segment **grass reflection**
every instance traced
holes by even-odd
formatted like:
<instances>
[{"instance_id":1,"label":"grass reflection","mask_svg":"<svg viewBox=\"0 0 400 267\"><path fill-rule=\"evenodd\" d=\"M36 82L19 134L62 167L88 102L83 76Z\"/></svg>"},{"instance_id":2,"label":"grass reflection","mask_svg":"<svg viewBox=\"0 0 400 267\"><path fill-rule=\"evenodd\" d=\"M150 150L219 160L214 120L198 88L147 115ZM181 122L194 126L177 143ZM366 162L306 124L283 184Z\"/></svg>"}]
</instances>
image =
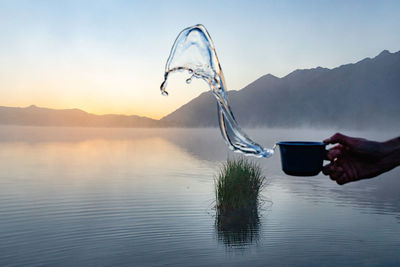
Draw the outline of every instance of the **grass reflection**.
<instances>
[{"instance_id":1,"label":"grass reflection","mask_svg":"<svg viewBox=\"0 0 400 267\"><path fill-rule=\"evenodd\" d=\"M216 227L218 235L218 239L228 246L241 246L250 244L257 240L259 235L260 221L258 212L260 200L259 193L265 185L266 178L262 174L261 166L243 157L236 159L229 159L223 164L215 181L216 209Z\"/></svg>"},{"instance_id":2,"label":"grass reflection","mask_svg":"<svg viewBox=\"0 0 400 267\"><path fill-rule=\"evenodd\" d=\"M244 211L238 212L234 212L227 214L220 214L217 212L215 223L216 228L219 241L230 247L244 247L248 245L258 241L259 237L260 224L260 220L257 208L255 210L249 213Z\"/></svg>"}]
</instances>

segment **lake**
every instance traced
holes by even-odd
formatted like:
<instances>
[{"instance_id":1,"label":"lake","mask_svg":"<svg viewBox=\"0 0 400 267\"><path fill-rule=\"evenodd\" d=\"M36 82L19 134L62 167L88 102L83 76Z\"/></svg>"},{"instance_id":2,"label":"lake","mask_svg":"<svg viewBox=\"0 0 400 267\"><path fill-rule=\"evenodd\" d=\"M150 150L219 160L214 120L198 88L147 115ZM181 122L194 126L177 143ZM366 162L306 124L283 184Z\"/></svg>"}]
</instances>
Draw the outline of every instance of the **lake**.
<instances>
[{"instance_id":1,"label":"lake","mask_svg":"<svg viewBox=\"0 0 400 267\"><path fill-rule=\"evenodd\" d=\"M322 174L312 177L294 177L285 175L281 170L279 152L270 159L252 159L260 164L269 183L262 192L262 202L257 217L232 224L216 220L214 205L214 179L222 162L239 155L229 151L220 136L219 129L131 129L34 127L0 126L0 266L7 266L156 266L161 265L184 266L257 266L270 265L275 266L368 265L400 265L400 167L375 179L339 186ZM321 140L333 134L335 130L287 129L255 129L247 132L253 139L269 148L277 141L296 140ZM382 140L397 136L399 132L375 131L361 132L344 130L344 133Z\"/></svg>"}]
</instances>

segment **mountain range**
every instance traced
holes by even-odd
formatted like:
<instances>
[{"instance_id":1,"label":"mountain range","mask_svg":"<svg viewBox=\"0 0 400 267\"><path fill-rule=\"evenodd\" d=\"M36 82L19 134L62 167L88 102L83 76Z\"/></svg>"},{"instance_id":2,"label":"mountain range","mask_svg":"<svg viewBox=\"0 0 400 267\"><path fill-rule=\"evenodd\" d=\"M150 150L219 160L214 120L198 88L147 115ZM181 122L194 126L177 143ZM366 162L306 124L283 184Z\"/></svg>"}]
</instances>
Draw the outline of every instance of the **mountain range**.
<instances>
[{"instance_id":1,"label":"mountain range","mask_svg":"<svg viewBox=\"0 0 400 267\"><path fill-rule=\"evenodd\" d=\"M104 115L94 115L78 109L61 109L63 110L43 108L32 105L26 108L10 107L4 107L0 106L0 124L15 125L49 126L60 126L83 127L156 127L160 125L160 121L152 119L146 117L110 114Z\"/></svg>"},{"instance_id":2,"label":"mountain range","mask_svg":"<svg viewBox=\"0 0 400 267\"><path fill-rule=\"evenodd\" d=\"M239 91L227 91L228 99L233 112L240 125L248 127L276 127L311 126L350 128L398 128L400 124L400 51L394 53L384 50L377 56L373 58L366 58L356 63L343 65L333 69L321 68L296 70L284 77L279 78L269 74L261 77ZM205 92L160 120L156 120L145 117L112 114L104 115L94 115L78 109L57 110L37 107L33 105L25 108L9 107L0 107L0 124L17 125L62 126L115 127L212 127L218 125L217 119L216 100L210 92Z\"/></svg>"},{"instance_id":3,"label":"mountain range","mask_svg":"<svg viewBox=\"0 0 400 267\"><path fill-rule=\"evenodd\" d=\"M238 91L228 91L228 99L233 112L240 125L247 126L291 127L296 126L326 126L352 128L363 128L400 126L400 51L394 53L384 50L377 56L373 58L366 58L354 64L348 64L332 69L319 67L311 69L296 70L281 79L270 74L261 77L244 88ZM168 125L197 127L202 126L217 126L216 102L212 93L206 92L160 120Z\"/></svg>"}]
</instances>

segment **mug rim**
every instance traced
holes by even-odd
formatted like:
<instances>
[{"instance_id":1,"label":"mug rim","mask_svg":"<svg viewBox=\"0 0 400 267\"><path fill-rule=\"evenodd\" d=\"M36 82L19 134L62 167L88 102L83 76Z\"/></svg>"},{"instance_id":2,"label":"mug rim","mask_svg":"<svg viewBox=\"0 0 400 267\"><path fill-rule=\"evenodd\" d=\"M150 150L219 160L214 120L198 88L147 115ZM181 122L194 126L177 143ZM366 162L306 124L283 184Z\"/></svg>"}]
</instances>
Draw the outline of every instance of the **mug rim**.
<instances>
[{"instance_id":1,"label":"mug rim","mask_svg":"<svg viewBox=\"0 0 400 267\"><path fill-rule=\"evenodd\" d=\"M308 141L281 141L275 144L278 144L276 145L293 146L325 146L328 145L322 142Z\"/></svg>"}]
</instances>

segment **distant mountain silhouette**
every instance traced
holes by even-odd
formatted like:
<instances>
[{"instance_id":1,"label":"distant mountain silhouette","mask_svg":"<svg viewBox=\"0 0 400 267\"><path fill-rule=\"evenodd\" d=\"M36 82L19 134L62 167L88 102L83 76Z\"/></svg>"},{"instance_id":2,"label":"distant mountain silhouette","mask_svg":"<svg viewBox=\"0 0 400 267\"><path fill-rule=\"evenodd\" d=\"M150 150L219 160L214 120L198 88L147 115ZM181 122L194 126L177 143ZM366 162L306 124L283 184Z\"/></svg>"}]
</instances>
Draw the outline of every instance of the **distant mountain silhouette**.
<instances>
[{"instance_id":1,"label":"distant mountain silhouette","mask_svg":"<svg viewBox=\"0 0 400 267\"><path fill-rule=\"evenodd\" d=\"M332 69L318 67L313 69L296 70L281 79L270 74L263 76L239 91L227 91L228 99L236 118L241 126L252 127L264 126L273 127L315 126L345 128L400 128L400 51L395 53L385 50L374 58L366 58L354 64L348 64ZM25 108L7 107L0 107L0 124L17 125L60 126L115 127L208 127L217 126L216 100L210 92L205 92L200 95L159 121L144 117L121 115L94 115L78 109L68 109L60 110L37 107L33 105Z\"/></svg>"},{"instance_id":2,"label":"distant mountain silhouette","mask_svg":"<svg viewBox=\"0 0 400 267\"><path fill-rule=\"evenodd\" d=\"M55 109L41 108L33 105L25 108L7 107L0 106L0 124L17 125L53 126L63 126L96 127L154 127L160 125L159 121L144 117L121 115L96 115L88 113L78 109L67 109L59 110Z\"/></svg>"},{"instance_id":3,"label":"distant mountain silhouette","mask_svg":"<svg viewBox=\"0 0 400 267\"><path fill-rule=\"evenodd\" d=\"M243 126L278 126L282 127L303 126L326 126L346 128L400 127L400 51L395 53L385 50L374 58L366 58L354 64L348 64L332 69L318 67L313 69L296 70L281 79L270 74L263 76L239 91L228 91L228 100L239 124ZM204 92L199 96L175 111L160 120L167 125L194 127L217 126L216 101L210 92Z\"/></svg>"}]
</instances>

